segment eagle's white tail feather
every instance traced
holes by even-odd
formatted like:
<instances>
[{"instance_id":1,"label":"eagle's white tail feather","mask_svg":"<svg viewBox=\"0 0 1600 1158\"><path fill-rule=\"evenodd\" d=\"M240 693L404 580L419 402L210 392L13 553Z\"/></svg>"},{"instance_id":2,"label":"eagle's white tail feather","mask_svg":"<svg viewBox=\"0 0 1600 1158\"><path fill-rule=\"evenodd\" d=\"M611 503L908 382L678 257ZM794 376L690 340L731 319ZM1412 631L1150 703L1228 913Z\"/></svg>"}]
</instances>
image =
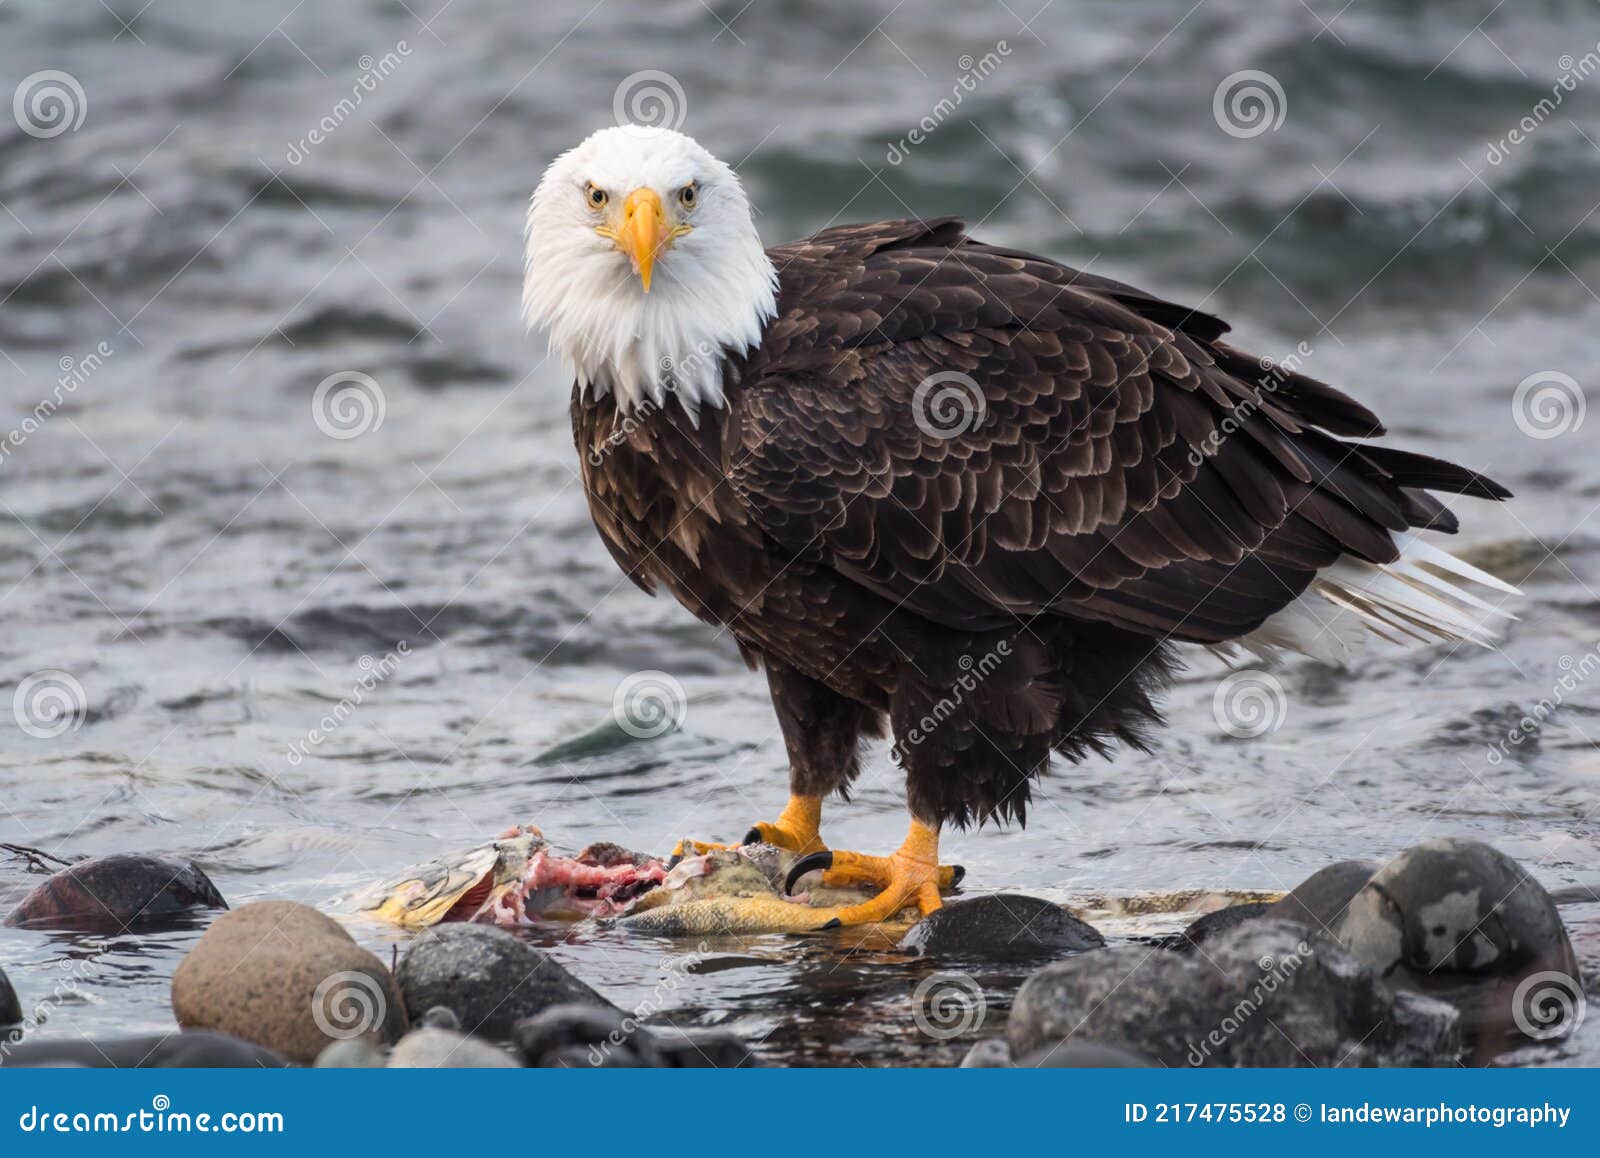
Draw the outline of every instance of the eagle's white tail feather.
<instances>
[{"instance_id":1,"label":"eagle's white tail feather","mask_svg":"<svg viewBox=\"0 0 1600 1158\"><path fill-rule=\"evenodd\" d=\"M1236 641L1241 646L1263 657L1285 649L1333 663L1343 663L1369 634L1396 644L1465 641L1492 647L1496 620L1516 617L1466 586L1471 583L1511 597L1520 594L1516 588L1407 532L1393 535L1401 557L1393 563L1379 566L1347 558L1322 571L1303 594L1264 622L1261 627Z\"/></svg>"}]
</instances>

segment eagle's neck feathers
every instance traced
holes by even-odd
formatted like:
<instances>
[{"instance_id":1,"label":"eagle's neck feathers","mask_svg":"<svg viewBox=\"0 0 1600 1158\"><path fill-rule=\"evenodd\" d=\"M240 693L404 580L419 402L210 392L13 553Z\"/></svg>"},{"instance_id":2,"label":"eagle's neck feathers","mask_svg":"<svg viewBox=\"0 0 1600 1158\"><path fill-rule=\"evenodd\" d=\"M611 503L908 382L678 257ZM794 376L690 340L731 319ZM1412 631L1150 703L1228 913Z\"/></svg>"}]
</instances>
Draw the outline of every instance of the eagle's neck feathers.
<instances>
[{"instance_id":1,"label":"eagle's neck feathers","mask_svg":"<svg viewBox=\"0 0 1600 1158\"><path fill-rule=\"evenodd\" d=\"M648 401L653 409L666 408L674 397L692 419L704 408L720 408L724 402L724 366L727 358L747 355L758 346L767 323L776 315L778 276L751 225L716 236L693 234L658 264L650 293L644 293L624 258L614 252L596 252L580 234L573 241L575 253L561 254L562 237L551 238L530 258L523 305L529 321L545 326L552 347L583 394L595 398L614 395L619 412L631 414Z\"/></svg>"}]
</instances>

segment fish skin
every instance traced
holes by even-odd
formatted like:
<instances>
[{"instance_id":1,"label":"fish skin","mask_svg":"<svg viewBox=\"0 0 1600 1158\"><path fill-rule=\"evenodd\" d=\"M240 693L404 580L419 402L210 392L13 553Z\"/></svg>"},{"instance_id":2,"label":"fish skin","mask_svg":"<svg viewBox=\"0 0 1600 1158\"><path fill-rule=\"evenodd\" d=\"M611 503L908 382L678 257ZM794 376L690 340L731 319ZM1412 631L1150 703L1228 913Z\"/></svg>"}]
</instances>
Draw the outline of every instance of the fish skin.
<instances>
[{"instance_id":1,"label":"fish skin","mask_svg":"<svg viewBox=\"0 0 1600 1158\"><path fill-rule=\"evenodd\" d=\"M520 886L531 856L546 844L538 828L528 825L507 830L500 837L457 854L441 856L407 870L404 877L386 882L358 895L354 901L355 913L411 929L424 929L440 923L465 894L488 878L490 888L483 904L487 905L511 888Z\"/></svg>"},{"instance_id":2,"label":"fish skin","mask_svg":"<svg viewBox=\"0 0 1600 1158\"><path fill-rule=\"evenodd\" d=\"M868 888L824 888L817 873L809 875L815 886L793 898L781 892L795 854L767 845L754 845L687 858L671 869L661 884L637 897L622 915L600 918L604 924L667 936L711 936L725 934L797 933L816 931L825 920L818 910L842 907L868 898ZM409 929L424 929L440 923L476 888L486 886L484 897L475 904L472 917L508 909L534 916L561 911L565 891L549 888L523 893L531 862L548 845L537 827L526 825L509 829L493 840L454 855L445 855L407 870L404 876L367 890L354 899L355 913ZM911 924L918 912L912 903L882 926L893 929Z\"/></svg>"}]
</instances>

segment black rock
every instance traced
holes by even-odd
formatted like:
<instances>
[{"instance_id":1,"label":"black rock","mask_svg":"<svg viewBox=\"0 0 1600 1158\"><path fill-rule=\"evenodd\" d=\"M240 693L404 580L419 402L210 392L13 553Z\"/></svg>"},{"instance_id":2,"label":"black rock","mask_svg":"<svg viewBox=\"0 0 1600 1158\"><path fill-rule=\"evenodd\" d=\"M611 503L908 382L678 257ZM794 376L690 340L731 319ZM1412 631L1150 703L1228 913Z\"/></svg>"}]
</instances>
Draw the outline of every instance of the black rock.
<instances>
[{"instance_id":1,"label":"black rock","mask_svg":"<svg viewBox=\"0 0 1600 1158\"><path fill-rule=\"evenodd\" d=\"M974 956L990 958L1054 957L1060 954L1102 948L1106 942L1098 931L1060 906L1038 898L1015 894L994 894L951 902L915 924L900 941L899 948L927 956Z\"/></svg>"},{"instance_id":2,"label":"black rock","mask_svg":"<svg viewBox=\"0 0 1600 1158\"><path fill-rule=\"evenodd\" d=\"M1445 838L1414 846L1381 868L1354 898L1336 930L1340 941L1357 957L1389 978L1392 983L1451 1001L1462 1013L1462 1031L1479 1061L1491 1056L1516 1035L1541 1040L1563 1037L1578 1024L1584 1004L1581 970L1552 898L1516 861L1481 841Z\"/></svg>"},{"instance_id":3,"label":"black rock","mask_svg":"<svg viewBox=\"0 0 1600 1158\"><path fill-rule=\"evenodd\" d=\"M78 862L45 880L19 903L4 923L8 926L118 933L132 929L148 929L181 922L204 910L225 910L229 906L206 874L191 861L141 854L114 854Z\"/></svg>"},{"instance_id":4,"label":"black rock","mask_svg":"<svg viewBox=\"0 0 1600 1158\"><path fill-rule=\"evenodd\" d=\"M1128 1050L1105 1044L1075 1040L1036 1050L1014 1063L1017 1068L1152 1068L1157 1064L1148 1058Z\"/></svg>"},{"instance_id":5,"label":"black rock","mask_svg":"<svg viewBox=\"0 0 1600 1158\"><path fill-rule=\"evenodd\" d=\"M289 1063L276 1052L227 1035L205 1030L192 1030L166 1034L91 1041L85 1039L25 1041L0 1054L0 1064L11 1066L79 1066L93 1068L219 1068L284 1067Z\"/></svg>"},{"instance_id":6,"label":"black rock","mask_svg":"<svg viewBox=\"0 0 1600 1158\"><path fill-rule=\"evenodd\" d=\"M653 1029L655 1044L666 1066L673 1068L705 1068L724 1069L753 1068L759 1066L747 1042L726 1031L710 1029L680 1029L669 1025Z\"/></svg>"},{"instance_id":7,"label":"black rock","mask_svg":"<svg viewBox=\"0 0 1600 1158\"><path fill-rule=\"evenodd\" d=\"M418 939L402 959L397 976L408 1012L418 1019L439 1005L454 1012L465 1031L499 1041L510 1040L515 1023L559 1004L581 1004L610 1008L610 1003L543 952L495 927L475 924L448 924L434 928Z\"/></svg>"},{"instance_id":8,"label":"black rock","mask_svg":"<svg viewBox=\"0 0 1600 1158\"><path fill-rule=\"evenodd\" d=\"M655 1067L667 1064L651 1031L632 1018L609 1006L599 1007L589 1004L564 1004L551 1007L539 1014L519 1021L513 1028L511 1039L526 1065L535 1067L604 1068L618 1065Z\"/></svg>"},{"instance_id":9,"label":"black rock","mask_svg":"<svg viewBox=\"0 0 1600 1158\"><path fill-rule=\"evenodd\" d=\"M1422 1063L1454 1060L1459 1051L1456 1011L1444 1003L1408 995L1398 1016L1396 994L1382 979L1330 939L1316 937L1304 925L1258 917L1208 942L1203 953L1175 954L1136 945L1072 957L1036 972L1021 986L1009 1015L1008 1041L1018 1060L1063 1042L1095 1043L1135 1052L1169 1066L1337 1066Z\"/></svg>"},{"instance_id":10,"label":"black rock","mask_svg":"<svg viewBox=\"0 0 1600 1158\"><path fill-rule=\"evenodd\" d=\"M1264 915L1271 906L1264 902L1251 902L1230 906L1202 915L1164 946L1181 952L1193 950L1197 946L1237 927L1247 921Z\"/></svg>"},{"instance_id":11,"label":"black rock","mask_svg":"<svg viewBox=\"0 0 1600 1158\"><path fill-rule=\"evenodd\" d=\"M1380 867L1376 862L1361 860L1347 860L1330 865L1314 873L1285 896L1269 907L1268 916L1301 922L1319 933L1335 935L1335 930L1351 901L1363 888Z\"/></svg>"},{"instance_id":12,"label":"black rock","mask_svg":"<svg viewBox=\"0 0 1600 1158\"><path fill-rule=\"evenodd\" d=\"M18 998L3 970L0 970L0 1026L12 1025L23 1021L23 1016L21 1006Z\"/></svg>"}]
</instances>

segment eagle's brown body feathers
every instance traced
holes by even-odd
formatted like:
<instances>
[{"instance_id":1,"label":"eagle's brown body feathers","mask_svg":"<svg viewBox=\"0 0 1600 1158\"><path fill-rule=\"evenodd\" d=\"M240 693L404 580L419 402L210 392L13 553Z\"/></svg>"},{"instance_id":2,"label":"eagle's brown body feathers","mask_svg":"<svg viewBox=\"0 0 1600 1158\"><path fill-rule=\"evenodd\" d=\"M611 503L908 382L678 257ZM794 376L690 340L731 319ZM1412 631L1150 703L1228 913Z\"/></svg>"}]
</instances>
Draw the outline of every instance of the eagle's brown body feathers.
<instances>
[{"instance_id":1,"label":"eagle's brown body feathers","mask_svg":"<svg viewBox=\"0 0 1600 1158\"><path fill-rule=\"evenodd\" d=\"M750 660L765 662L799 793L844 789L857 769L857 742L891 724L914 815L931 822L1024 818L1029 783L1056 750L1073 756L1118 740L1137 744L1157 713L1150 696L1171 668L1171 642L1224 643L1257 629L1342 555L1384 564L1398 555L1390 531L1455 528L1454 518L1422 488L1502 498L1503 488L1449 462L1342 440L1383 433L1376 416L1337 390L1228 347L1221 321L1034 256L971 242L956 220L847 226L768 251L781 276L778 310L756 350L724 367L725 406L701 411L698 426L674 402L622 416L610 396L575 395L571 412L593 518L615 559L647 591L665 587L701 619L726 626ZM975 384L983 399L968 429L917 422L919 383L952 372Z\"/></svg>"}]
</instances>

